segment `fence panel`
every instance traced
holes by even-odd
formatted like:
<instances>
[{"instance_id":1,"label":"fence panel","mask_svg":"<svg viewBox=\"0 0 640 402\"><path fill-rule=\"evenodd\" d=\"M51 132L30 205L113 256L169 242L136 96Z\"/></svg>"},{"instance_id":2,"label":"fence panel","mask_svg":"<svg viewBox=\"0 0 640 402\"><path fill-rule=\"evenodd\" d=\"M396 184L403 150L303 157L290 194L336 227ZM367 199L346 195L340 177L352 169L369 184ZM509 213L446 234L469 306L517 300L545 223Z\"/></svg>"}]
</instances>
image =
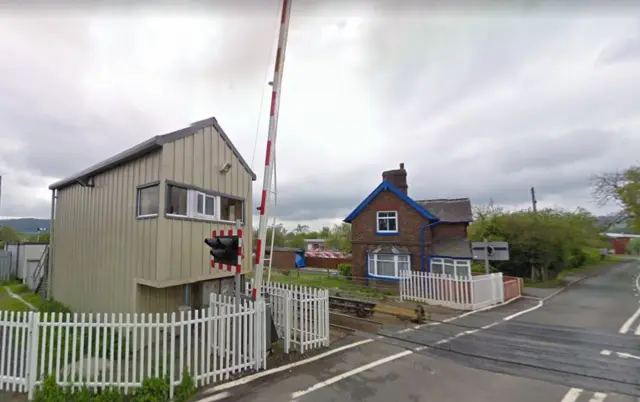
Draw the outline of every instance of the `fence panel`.
<instances>
[{"instance_id":1,"label":"fence panel","mask_svg":"<svg viewBox=\"0 0 640 402\"><path fill-rule=\"evenodd\" d=\"M127 394L141 385L145 377L169 377L171 396L182 378L183 371L187 368L199 387L224 380L241 371L266 368L265 308L263 302L242 301L237 304L230 297L211 295L209 308L199 310L167 314L149 314L21 313L0 311L0 390L28 393L31 400L35 388L46 376L54 375L58 384L78 389L85 385L94 391L113 386Z\"/></svg>"},{"instance_id":2,"label":"fence panel","mask_svg":"<svg viewBox=\"0 0 640 402\"><path fill-rule=\"evenodd\" d=\"M7 281L11 280L11 279L15 278L16 273L15 271L16 267L13 266L12 261L12 255L10 251L4 250L0 250L0 282Z\"/></svg>"},{"instance_id":3,"label":"fence panel","mask_svg":"<svg viewBox=\"0 0 640 402\"><path fill-rule=\"evenodd\" d=\"M0 391L23 392L27 392L27 380L26 376L28 372L29 351L30 329L29 312L18 312L0 311Z\"/></svg>"},{"instance_id":4,"label":"fence panel","mask_svg":"<svg viewBox=\"0 0 640 402\"><path fill-rule=\"evenodd\" d=\"M272 282L263 284L263 292L268 295L271 302L273 318L279 335L283 336L285 353L288 353L291 344L301 353L311 349L329 346L330 342L329 307L329 295L328 290L317 289L295 285ZM247 284L247 291L250 292L253 282Z\"/></svg>"},{"instance_id":5,"label":"fence panel","mask_svg":"<svg viewBox=\"0 0 640 402\"><path fill-rule=\"evenodd\" d=\"M503 286L502 273L492 273L494 274L479 275L473 276L473 292L474 296L472 309L478 309L490 306L491 305L500 303L504 301Z\"/></svg>"},{"instance_id":6,"label":"fence panel","mask_svg":"<svg viewBox=\"0 0 640 402\"><path fill-rule=\"evenodd\" d=\"M499 303L503 300L502 281L502 273L496 274L456 277L444 274L436 274L425 272L407 272L400 280L400 291L402 300L409 300L447 307L455 309L470 310L481 308L493 304Z\"/></svg>"}]
</instances>

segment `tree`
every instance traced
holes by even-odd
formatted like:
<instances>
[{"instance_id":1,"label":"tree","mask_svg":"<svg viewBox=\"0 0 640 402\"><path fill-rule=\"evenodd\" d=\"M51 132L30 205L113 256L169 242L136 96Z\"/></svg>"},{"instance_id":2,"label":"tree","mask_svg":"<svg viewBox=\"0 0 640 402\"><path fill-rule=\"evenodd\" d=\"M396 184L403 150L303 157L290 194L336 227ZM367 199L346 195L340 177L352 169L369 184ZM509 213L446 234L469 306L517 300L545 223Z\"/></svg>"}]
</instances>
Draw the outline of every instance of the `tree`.
<instances>
[{"instance_id":1,"label":"tree","mask_svg":"<svg viewBox=\"0 0 640 402\"><path fill-rule=\"evenodd\" d=\"M535 214L528 210L507 212L491 204L489 206L475 208L475 221L469 228L469 236L472 241L480 241L485 238L495 241L508 241L510 248L510 261L493 263L500 271L517 276L544 280L555 276L564 269L578 267L591 262L596 262L599 257L598 248L605 245L600 235L597 219L585 210L567 211L556 209L542 209Z\"/></svg>"},{"instance_id":2,"label":"tree","mask_svg":"<svg viewBox=\"0 0 640 402\"><path fill-rule=\"evenodd\" d=\"M16 242L20 240L19 234L13 229L9 227L3 226L5 227L0 227L0 242L4 243L4 244Z\"/></svg>"},{"instance_id":3,"label":"tree","mask_svg":"<svg viewBox=\"0 0 640 402\"><path fill-rule=\"evenodd\" d=\"M332 227L325 243L326 247L330 248L334 248L338 250L343 251L347 253L351 253L351 224L345 223L337 224Z\"/></svg>"},{"instance_id":4,"label":"tree","mask_svg":"<svg viewBox=\"0 0 640 402\"><path fill-rule=\"evenodd\" d=\"M309 227L308 225L304 225L298 224L294 230L292 231L298 234L304 234L309 232Z\"/></svg>"},{"instance_id":5,"label":"tree","mask_svg":"<svg viewBox=\"0 0 640 402\"><path fill-rule=\"evenodd\" d=\"M636 255L640 254L640 238L634 238L628 243L627 247L627 251L631 254Z\"/></svg>"},{"instance_id":6,"label":"tree","mask_svg":"<svg viewBox=\"0 0 640 402\"><path fill-rule=\"evenodd\" d=\"M636 230L640 230L640 166L632 166L622 171L608 172L591 176L591 186L592 194L600 206L614 202L620 207L623 213L621 217L626 217L631 219Z\"/></svg>"}]
</instances>

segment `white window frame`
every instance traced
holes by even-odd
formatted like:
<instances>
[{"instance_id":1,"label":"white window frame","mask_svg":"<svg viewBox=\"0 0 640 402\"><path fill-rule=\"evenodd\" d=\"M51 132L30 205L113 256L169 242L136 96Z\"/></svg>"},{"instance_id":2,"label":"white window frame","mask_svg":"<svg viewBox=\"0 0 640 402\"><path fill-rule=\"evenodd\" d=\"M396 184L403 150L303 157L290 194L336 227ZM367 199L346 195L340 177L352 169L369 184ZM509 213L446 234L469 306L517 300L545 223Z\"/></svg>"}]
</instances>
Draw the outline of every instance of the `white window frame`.
<instances>
[{"instance_id":1,"label":"white window frame","mask_svg":"<svg viewBox=\"0 0 640 402\"><path fill-rule=\"evenodd\" d=\"M376 232L379 233L398 233L399 225L398 215L398 211L395 211L392 210L388 211L377 211L376 214ZM395 220L395 225L396 229L394 230L381 230L380 227L380 221L381 219L388 220ZM393 216L385 217L381 217L380 214L383 213L389 213L393 214Z\"/></svg>"},{"instance_id":2,"label":"white window frame","mask_svg":"<svg viewBox=\"0 0 640 402\"><path fill-rule=\"evenodd\" d=\"M200 219L209 220L219 220L220 198L216 196L202 192L193 190L188 190L188 200L191 196L191 202L192 212L193 217ZM206 203L207 199L212 199L214 208L213 214L206 214ZM202 211L198 210L198 197L203 197ZM187 209L189 213L189 206Z\"/></svg>"},{"instance_id":3,"label":"white window frame","mask_svg":"<svg viewBox=\"0 0 640 402\"><path fill-rule=\"evenodd\" d=\"M136 218L146 218L157 217L159 213L143 214L140 213L141 205L141 200L140 195L142 191L153 188L157 188L158 194L158 210L159 212L160 202L159 204L160 191L159 184L154 185L144 185L137 188L136 193Z\"/></svg>"},{"instance_id":4,"label":"white window frame","mask_svg":"<svg viewBox=\"0 0 640 402\"><path fill-rule=\"evenodd\" d=\"M235 223L235 221L229 221L221 218L221 197L225 196L213 195L205 192L192 189L180 185L168 184L168 186L184 189L187 191L186 211L187 210L186 215L171 213L167 213L166 216L180 218L188 218L226 223ZM212 215L205 213L206 209L206 198L213 199L214 203L214 214ZM198 197L203 196L203 210L198 212ZM240 211L242 224L244 224L244 210ZM244 209L244 201L242 201L242 209Z\"/></svg>"},{"instance_id":5,"label":"white window frame","mask_svg":"<svg viewBox=\"0 0 640 402\"><path fill-rule=\"evenodd\" d=\"M369 276L379 278L396 279L400 279L399 262L407 263L407 271L411 273L411 258L410 254L403 254L381 253L370 253L368 256L368 262L367 267ZM394 276L385 275L381 275L377 273L377 268L378 256L381 255L387 257L392 256L394 261ZM400 261L400 257L406 258L406 261Z\"/></svg>"},{"instance_id":6,"label":"white window frame","mask_svg":"<svg viewBox=\"0 0 640 402\"><path fill-rule=\"evenodd\" d=\"M457 278L470 277L471 275L471 261L466 259L443 258L439 257L440 258L432 258L430 262L430 272L437 274L445 274L450 275ZM445 271L445 267L453 269L453 276ZM438 272L434 272L434 266L439 267Z\"/></svg>"}]
</instances>

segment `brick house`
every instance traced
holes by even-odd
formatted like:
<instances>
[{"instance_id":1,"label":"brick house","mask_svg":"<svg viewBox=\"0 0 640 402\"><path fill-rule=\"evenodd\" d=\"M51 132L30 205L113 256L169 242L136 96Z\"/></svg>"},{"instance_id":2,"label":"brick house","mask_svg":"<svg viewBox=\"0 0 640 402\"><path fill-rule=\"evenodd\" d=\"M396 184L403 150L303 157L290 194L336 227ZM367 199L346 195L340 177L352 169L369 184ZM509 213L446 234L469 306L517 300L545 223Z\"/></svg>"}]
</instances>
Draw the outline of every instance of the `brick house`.
<instances>
[{"instance_id":1,"label":"brick house","mask_svg":"<svg viewBox=\"0 0 640 402\"><path fill-rule=\"evenodd\" d=\"M458 276L470 276L472 256L467 233L468 226L472 220L471 204L468 198L449 199L415 200L408 196L407 173L402 162L399 169L382 172L382 183L343 221L352 225L352 267L354 279L375 287L396 287L395 283L403 270L422 271L448 274Z\"/></svg>"}]
</instances>

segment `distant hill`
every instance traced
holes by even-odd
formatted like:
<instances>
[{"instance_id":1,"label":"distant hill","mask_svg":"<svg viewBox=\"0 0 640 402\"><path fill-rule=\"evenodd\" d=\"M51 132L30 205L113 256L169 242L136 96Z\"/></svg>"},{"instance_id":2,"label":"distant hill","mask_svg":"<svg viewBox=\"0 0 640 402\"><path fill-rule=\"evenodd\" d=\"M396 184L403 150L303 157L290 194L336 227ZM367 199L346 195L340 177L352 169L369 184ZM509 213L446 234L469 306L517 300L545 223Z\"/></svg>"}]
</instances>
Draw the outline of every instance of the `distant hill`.
<instances>
[{"instance_id":1,"label":"distant hill","mask_svg":"<svg viewBox=\"0 0 640 402\"><path fill-rule=\"evenodd\" d=\"M50 219L30 218L18 218L16 219L8 219L0 220L0 227L9 227L18 232L21 232L27 234L36 234L39 227L40 228L44 228L48 232L50 229Z\"/></svg>"}]
</instances>

